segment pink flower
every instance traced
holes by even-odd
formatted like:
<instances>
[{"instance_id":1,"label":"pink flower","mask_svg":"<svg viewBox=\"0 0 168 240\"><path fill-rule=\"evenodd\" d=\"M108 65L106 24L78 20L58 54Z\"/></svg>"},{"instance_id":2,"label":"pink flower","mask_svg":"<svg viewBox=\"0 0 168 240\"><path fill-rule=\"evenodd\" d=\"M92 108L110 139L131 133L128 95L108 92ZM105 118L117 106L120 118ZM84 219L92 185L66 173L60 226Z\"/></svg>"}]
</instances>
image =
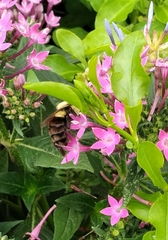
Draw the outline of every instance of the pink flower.
<instances>
[{"instance_id":1,"label":"pink flower","mask_svg":"<svg viewBox=\"0 0 168 240\"><path fill-rule=\"evenodd\" d=\"M115 147L120 141L120 136L119 134L115 134L115 131L113 129L109 128L107 128L107 131L101 128L92 128L92 130L94 134L99 140L91 146L91 149L101 149L101 153L104 155L108 154L107 155L109 156L114 151Z\"/></svg>"},{"instance_id":2,"label":"pink flower","mask_svg":"<svg viewBox=\"0 0 168 240\"><path fill-rule=\"evenodd\" d=\"M102 63L101 63L99 59L96 70L97 72L97 77L100 84L102 88L101 91L103 93L112 93L111 82L110 77L108 73L108 72L110 69L112 65L112 57L107 56L104 52Z\"/></svg>"},{"instance_id":3,"label":"pink flower","mask_svg":"<svg viewBox=\"0 0 168 240\"><path fill-rule=\"evenodd\" d=\"M4 43L4 42L6 38L6 32L7 31L4 30L0 31L0 51L1 51L5 50L11 46L11 43Z\"/></svg>"},{"instance_id":4,"label":"pink flower","mask_svg":"<svg viewBox=\"0 0 168 240\"><path fill-rule=\"evenodd\" d=\"M33 49L33 50L27 58L29 70L31 68L33 68L37 70L41 70L39 69L46 70L51 70L50 68L46 66L41 64L45 59L48 55L49 53L49 51L44 51L37 53L36 49Z\"/></svg>"},{"instance_id":5,"label":"pink flower","mask_svg":"<svg viewBox=\"0 0 168 240\"><path fill-rule=\"evenodd\" d=\"M3 30L7 31L11 31L13 29L12 27L11 12L6 10L3 10L2 14L1 12L0 25L0 30L3 31L1 30L5 31Z\"/></svg>"},{"instance_id":6,"label":"pink flower","mask_svg":"<svg viewBox=\"0 0 168 240\"><path fill-rule=\"evenodd\" d=\"M48 42L49 38L48 33L49 35L50 29L48 28L42 29L40 32L39 29L41 26L41 24L40 23L36 23L34 24L30 27L29 36L29 37L33 43L44 44L46 44Z\"/></svg>"},{"instance_id":7,"label":"pink flower","mask_svg":"<svg viewBox=\"0 0 168 240\"><path fill-rule=\"evenodd\" d=\"M47 27L52 27L50 28L55 27L59 26L59 23L60 17L56 17L53 12L52 10L49 14L50 15L44 14L45 20L47 24Z\"/></svg>"},{"instance_id":8,"label":"pink flower","mask_svg":"<svg viewBox=\"0 0 168 240\"><path fill-rule=\"evenodd\" d=\"M70 141L67 146L63 146L63 149L69 151L69 152L63 159L61 163L62 164L64 164L68 162L73 161L74 165L76 165L77 164L80 153L81 152L89 151L90 149L90 147L81 145L77 139L70 135L69 134L69 139Z\"/></svg>"},{"instance_id":9,"label":"pink flower","mask_svg":"<svg viewBox=\"0 0 168 240\"><path fill-rule=\"evenodd\" d=\"M1 0L0 3L0 10L11 8L14 4L15 6L15 3L18 1L16 0L12 0L14 1L8 0Z\"/></svg>"},{"instance_id":10,"label":"pink flower","mask_svg":"<svg viewBox=\"0 0 168 240\"><path fill-rule=\"evenodd\" d=\"M31 233L29 232L25 233L24 237L26 235L30 235L30 236L29 240L40 240L39 235L42 227L47 218L56 207L56 205L53 205L45 215L37 226L33 229Z\"/></svg>"},{"instance_id":11,"label":"pink flower","mask_svg":"<svg viewBox=\"0 0 168 240\"><path fill-rule=\"evenodd\" d=\"M29 37L29 31L30 27L28 22L23 15L19 12L18 15L18 22L16 23L14 23L14 27L19 33L25 37Z\"/></svg>"},{"instance_id":12,"label":"pink flower","mask_svg":"<svg viewBox=\"0 0 168 240\"><path fill-rule=\"evenodd\" d=\"M16 5L19 11L23 13L25 17L26 16L27 17L31 11L33 6L33 3L31 2L26 1L28 0L22 0L21 3L21 4L16 3Z\"/></svg>"},{"instance_id":13,"label":"pink flower","mask_svg":"<svg viewBox=\"0 0 168 240\"><path fill-rule=\"evenodd\" d=\"M80 130L77 133L77 138L81 138L83 135L86 129L86 128L95 126L96 125L92 122L88 122L86 116L84 114L80 113L78 114L80 115L76 116L72 114L70 114L70 116L72 119L70 127L70 129L75 130Z\"/></svg>"},{"instance_id":14,"label":"pink flower","mask_svg":"<svg viewBox=\"0 0 168 240\"><path fill-rule=\"evenodd\" d=\"M167 134L164 130L160 130L159 135L159 137L158 135L160 141L157 142L156 145L161 151L163 151L165 157L168 162L168 132Z\"/></svg>"},{"instance_id":15,"label":"pink flower","mask_svg":"<svg viewBox=\"0 0 168 240\"><path fill-rule=\"evenodd\" d=\"M125 111L123 103L122 103L117 100L115 100L114 107L115 113L110 113L110 116L111 114L114 118L113 121L116 125L122 129L126 127L128 127L125 116Z\"/></svg>"},{"instance_id":16,"label":"pink flower","mask_svg":"<svg viewBox=\"0 0 168 240\"><path fill-rule=\"evenodd\" d=\"M110 221L112 226L116 224L120 219L121 218L126 218L129 214L128 215L128 210L126 208L122 208L122 199L119 200L119 202L114 198L112 196L108 195L108 200L110 207L105 208L100 211L100 213L105 214L103 215L111 216L111 217Z\"/></svg>"}]
</instances>

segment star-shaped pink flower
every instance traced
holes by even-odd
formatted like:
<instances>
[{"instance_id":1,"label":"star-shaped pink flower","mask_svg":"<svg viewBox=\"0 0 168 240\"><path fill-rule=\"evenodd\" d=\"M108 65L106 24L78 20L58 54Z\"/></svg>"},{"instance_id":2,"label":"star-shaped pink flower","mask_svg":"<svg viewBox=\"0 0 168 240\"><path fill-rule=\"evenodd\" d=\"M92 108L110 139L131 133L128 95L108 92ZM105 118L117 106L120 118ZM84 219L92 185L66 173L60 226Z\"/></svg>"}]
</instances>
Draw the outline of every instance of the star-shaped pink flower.
<instances>
[{"instance_id":1,"label":"star-shaped pink flower","mask_svg":"<svg viewBox=\"0 0 168 240\"><path fill-rule=\"evenodd\" d=\"M159 135L158 137L160 141L157 142L156 145L161 151L163 151L165 157L168 162L168 132L167 134L164 130L160 130Z\"/></svg>"},{"instance_id":2,"label":"star-shaped pink flower","mask_svg":"<svg viewBox=\"0 0 168 240\"><path fill-rule=\"evenodd\" d=\"M105 208L100 211L100 213L105 214L103 215L111 216L111 217L110 221L112 226L116 224L120 219L121 218L126 218L129 214L128 215L128 210L126 208L122 208L122 199L119 200L119 202L114 198L112 196L108 195L108 200L110 207Z\"/></svg>"}]
</instances>

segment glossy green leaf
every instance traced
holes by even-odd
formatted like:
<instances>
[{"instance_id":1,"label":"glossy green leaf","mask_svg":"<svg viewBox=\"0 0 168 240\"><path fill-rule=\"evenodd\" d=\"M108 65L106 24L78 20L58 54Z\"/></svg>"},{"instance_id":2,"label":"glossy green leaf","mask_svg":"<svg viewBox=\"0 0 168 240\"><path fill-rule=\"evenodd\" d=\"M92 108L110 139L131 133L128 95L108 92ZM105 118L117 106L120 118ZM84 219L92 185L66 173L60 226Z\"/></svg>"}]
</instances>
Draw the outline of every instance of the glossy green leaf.
<instances>
[{"instance_id":1,"label":"glossy green leaf","mask_svg":"<svg viewBox=\"0 0 168 240\"><path fill-rule=\"evenodd\" d=\"M91 5L96 12L98 12L98 11L103 3L106 1L104 0L86 0L89 1Z\"/></svg>"},{"instance_id":2,"label":"glossy green leaf","mask_svg":"<svg viewBox=\"0 0 168 240\"><path fill-rule=\"evenodd\" d=\"M29 90L33 90L40 93L47 94L60 99L66 101L70 104L75 106L83 112L85 112L87 108L87 106L82 96L78 90L72 86L60 83L52 82L41 82L39 83L28 83L24 85L24 88Z\"/></svg>"},{"instance_id":3,"label":"glossy green leaf","mask_svg":"<svg viewBox=\"0 0 168 240\"><path fill-rule=\"evenodd\" d=\"M138 101L140 102L135 106L129 106L125 105L124 108L125 106L125 113L127 117L130 121L131 125L131 127L134 133L136 134L137 126L141 118L142 108L142 101Z\"/></svg>"},{"instance_id":4,"label":"glossy green leaf","mask_svg":"<svg viewBox=\"0 0 168 240\"><path fill-rule=\"evenodd\" d=\"M31 69L30 69L27 74L27 76L26 81L30 83L32 83L39 82L39 80L36 75L35 72Z\"/></svg>"},{"instance_id":5,"label":"glossy green leaf","mask_svg":"<svg viewBox=\"0 0 168 240\"><path fill-rule=\"evenodd\" d=\"M98 81L96 69L97 67L98 60L97 56L94 55L90 60L88 64L88 76L90 80L94 86L97 90L99 93L100 89L100 85Z\"/></svg>"},{"instance_id":6,"label":"glossy green leaf","mask_svg":"<svg viewBox=\"0 0 168 240\"><path fill-rule=\"evenodd\" d=\"M117 50L114 56L112 82L112 87L115 95L118 99L124 103L129 106L136 106L141 99L143 98L149 87L149 78L141 65L140 52L141 54L142 47L145 43L144 36L142 32L138 31L130 34L122 41Z\"/></svg>"},{"instance_id":7,"label":"glossy green leaf","mask_svg":"<svg viewBox=\"0 0 168 240\"><path fill-rule=\"evenodd\" d=\"M24 189L24 184L23 177L17 173L15 172L9 172L5 173L0 173L0 193L4 193L13 195L17 195L19 196L23 193L25 188Z\"/></svg>"},{"instance_id":8,"label":"glossy green leaf","mask_svg":"<svg viewBox=\"0 0 168 240\"><path fill-rule=\"evenodd\" d=\"M82 193L73 193L68 195L57 199L56 202L66 206L77 211L85 213L89 213L93 212L95 204L94 198L86 194Z\"/></svg>"},{"instance_id":9,"label":"glossy green leaf","mask_svg":"<svg viewBox=\"0 0 168 240\"><path fill-rule=\"evenodd\" d=\"M168 192L165 192L151 207L150 211L149 212L149 222L155 227L156 231L156 235L155 239L158 240L168 240L168 223L167 225L168 219Z\"/></svg>"},{"instance_id":10,"label":"glossy green leaf","mask_svg":"<svg viewBox=\"0 0 168 240\"><path fill-rule=\"evenodd\" d=\"M72 32L68 30L64 29L58 29L56 32L56 36L59 44L61 48L65 51L69 53L74 57L81 61L86 67L87 65L87 63L84 56L84 52L82 43L81 39Z\"/></svg>"},{"instance_id":11,"label":"glossy green leaf","mask_svg":"<svg viewBox=\"0 0 168 240\"><path fill-rule=\"evenodd\" d=\"M63 204L58 204L56 210L55 208L53 219L54 217L54 227L55 225L54 234L53 240L70 240L79 227L84 217L84 214L75 210L62 205Z\"/></svg>"},{"instance_id":12,"label":"glossy green leaf","mask_svg":"<svg viewBox=\"0 0 168 240\"><path fill-rule=\"evenodd\" d=\"M156 237L155 233L157 232L155 231L150 231L146 233L145 233L142 240L157 240ZM158 240L160 240L159 238Z\"/></svg>"},{"instance_id":13,"label":"glossy green leaf","mask_svg":"<svg viewBox=\"0 0 168 240\"><path fill-rule=\"evenodd\" d=\"M83 70L77 66L73 64L68 63L66 59L61 55L57 54L51 54L53 55L49 55L45 62L45 65L51 68L52 72L54 72L60 75L64 78L68 80L72 81L74 77L74 75Z\"/></svg>"},{"instance_id":14,"label":"glossy green leaf","mask_svg":"<svg viewBox=\"0 0 168 240\"><path fill-rule=\"evenodd\" d=\"M108 19L109 22L121 22L125 20L130 12L132 12L134 6L137 1L135 0L128 0L130 1L120 0L121 1L116 0L110 1L112 0L108 0L104 2L104 3L100 8L97 14L95 24L96 28L100 26L104 25L104 19Z\"/></svg>"},{"instance_id":15,"label":"glossy green leaf","mask_svg":"<svg viewBox=\"0 0 168 240\"><path fill-rule=\"evenodd\" d=\"M127 206L127 208L133 215L139 219L140 219L145 222L149 222L149 214L150 206L139 201L132 197ZM153 194L148 194L141 191L139 191L134 194L136 195L142 199L147 201L151 203L155 202L161 195L161 193L157 192Z\"/></svg>"},{"instance_id":16,"label":"glossy green leaf","mask_svg":"<svg viewBox=\"0 0 168 240\"><path fill-rule=\"evenodd\" d=\"M164 3L159 6L155 5L154 7L155 11L155 15L157 19L161 22L165 24L167 23L168 15L168 8L167 4Z\"/></svg>"},{"instance_id":17,"label":"glossy green leaf","mask_svg":"<svg viewBox=\"0 0 168 240\"><path fill-rule=\"evenodd\" d=\"M148 175L152 181L154 185L162 189L167 189L167 184L162 176L161 172L161 168L163 167L164 162L164 158L162 153L161 152L154 143L148 141L144 141L146 142L142 142L138 147L137 154L137 160L140 167L144 169L144 170Z\"/></svg>"},{"instance_id":18,"label":"glossy green leaf","mask_svg":"<svg viewBox=\"0 0 168 240\"><path fill-rule=\"evenodd\" d=\"M90 55L94 53L100 52L101 50L102 54L105 50L111 52L110 46L111 42L109 37L104 26L95 29L87 34L87 35L83 40L83 44L85 55Z\"/></svg>"}]
</instances>

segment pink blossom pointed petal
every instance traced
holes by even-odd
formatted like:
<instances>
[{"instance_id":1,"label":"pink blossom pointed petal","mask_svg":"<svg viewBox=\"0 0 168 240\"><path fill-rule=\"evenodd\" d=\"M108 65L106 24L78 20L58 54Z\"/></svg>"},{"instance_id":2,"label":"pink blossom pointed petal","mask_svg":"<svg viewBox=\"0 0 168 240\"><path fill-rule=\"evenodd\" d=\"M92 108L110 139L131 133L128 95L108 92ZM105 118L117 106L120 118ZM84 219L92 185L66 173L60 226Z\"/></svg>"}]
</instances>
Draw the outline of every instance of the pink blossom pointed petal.
<instances>
[{"instance_id":1,"label":"pink blossom pointed petal","mask_svg":"<svg viewBox=\"0 0 168 240\"><path fill-rule=\"evenodd\" d=\"M164 154L167 161L168 161L168 149L164 149Z\"/></svg>"},{"instance_id":2,"label":"pink blossom pointed petal","mask_svg":"<svg viewBox=\"0 0 168 240\"><path fill-rule=\"evenodd\" d=\"M110 220L112 226L116 224L120 219L120 216L118 215L113 215Z\"/></svg>"},{"instance_id":3,"label":"pink blossom pointed petal","mask_svg":"<svg viewBox=\"0 0 168 240\"><path fill-rule=\"evenodd\" d=\"M94 134L97 138L102 139L106 133L106 130L105 130L101 128L95 128L97 127L93 128L92 129L92 130Z\"/></svg>"},{"instance_id":4,"label":"pink blossom pointed petal","mask_svg":"<svg viewBox=\"0 0 168 240\"><path fill-rule=\"evenodd\" d=\"M159 136L159 140L163 140L161 139L166 138L168 137L168 135L164 130L160 130L159 134L158 138Z\"/></svg>"},{"instance_id":5,"label":"pink blossom pointed petal","mask_svg":"<svg viewBox=\"0 0 168 240\"><path fill-rule=\"evenodd\" d=\"M128 210L124 208L124 209L121 210L121 217L124 218L128 216L129 216Z\"/></svg>"},{"instance_id":6,"label":"pink blossom pointed petal","mask_svg":"<svg viewBox=\"0 0 168 240\"><path fill-rule=\"evenodd\" d=\"M107 147L106 146L106 144L101 141L98 141L92 145L91 148L92 149L99 149Z\"/></svg>"},{"instance_id":7,"label":"pink blossom pointed petal","mask_svg":"<svg viewBox=\"0 0 168 240\"><path fill-rule=\"evenodd\" d=\"M108 201L110 205L111 206L115 207L116 205L118 208L118 201L114 198L112 196L108 195Z\"/></svg>"},{"instance_id":8,"label":"pink blossom pointed petal","mask_svg":"<svg viewBox=\"0 0 168 240\"><path fill-rule=\"evenodd\" d=\"M103 209L99 212L101 213L108 216L111 216L112 212L111 211L112 208L110 207L108 207Z\"/></svg>"},{"instance_id":9,"label":"pink blossom pointed petal","mask_svg":"<svg viewBox=\"0 0 168 240\"><path fill-rule=\"evenodd\" d=\"M113 144L109 145L111 146L106 147L106 153L109 157L111 155L115 148L115 145Z\"/></svg>"},{"instance_id":10,"label":"pink blossom pointed petal","mask_svg":"<svg viewBox=\"0 0 168 240\"><path fill-rule=\"evenodd\" d=\"M161 141L160 141L156 143L156 146L162 151L165 147L163 142Z\"/></svg>"}]
</instances>

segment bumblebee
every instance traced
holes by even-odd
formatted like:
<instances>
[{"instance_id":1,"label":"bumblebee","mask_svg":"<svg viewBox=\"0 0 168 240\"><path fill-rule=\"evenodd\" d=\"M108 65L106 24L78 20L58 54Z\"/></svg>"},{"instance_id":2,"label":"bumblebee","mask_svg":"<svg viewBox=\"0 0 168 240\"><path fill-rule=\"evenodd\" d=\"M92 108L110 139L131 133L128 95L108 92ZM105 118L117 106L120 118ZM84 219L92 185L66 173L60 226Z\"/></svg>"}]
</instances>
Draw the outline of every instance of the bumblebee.
<instances>
[{"instance_id":1,"label":"bumblebee","mask_svg":"<svg viewBox=\"0 0 168 240\"><path fill-rule=\"evenodd\" d=\"M47 124L49 134L51 137L52 141L57 148L58 148L62 155L65 155L65 152L62 146L66 146L68 143L68 139L69 141L67 134L70 130L70 126L71 118L69 115L70 114L78 115L79 114L79 110L75 107L71 105L65 101L64 101L60 103L59 103L56 108L56 111L53 113L46 119L42 122L41 127L45 127Z\"/></svg>"}]
</instances>

